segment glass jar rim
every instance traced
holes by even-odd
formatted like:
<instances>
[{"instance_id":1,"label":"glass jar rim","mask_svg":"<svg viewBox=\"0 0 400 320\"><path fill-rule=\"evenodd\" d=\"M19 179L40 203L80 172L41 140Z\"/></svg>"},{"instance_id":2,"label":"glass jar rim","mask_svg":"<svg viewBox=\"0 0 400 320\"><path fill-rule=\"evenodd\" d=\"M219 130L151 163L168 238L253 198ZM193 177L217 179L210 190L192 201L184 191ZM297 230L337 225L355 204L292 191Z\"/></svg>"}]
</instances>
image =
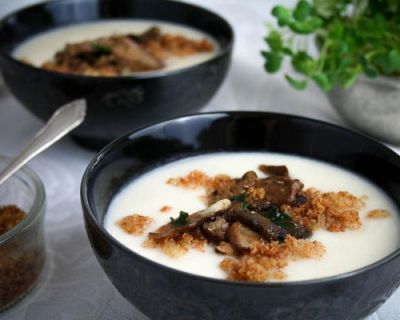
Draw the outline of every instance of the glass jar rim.
<instances>
[{"instance_id":1,"label":"glass jar rim","mask_svg":"<svg viewBox=\"0 0 400 320\"><path fill-rule=\"evenodd\" d=\"M25 219L24 219L14 227L0 236L0 246L12 240L15 236L19 234L31 226L41 215L44 210L42 210L45 204L45 198L46 198L44 186L41 180L37 174L31 169L26 165L14 174L16 178L23 180L28 180L32 182L33 188L35 192L35 197L33 203L28 211ZM0 162L9 162L13 160L11 158L0 154Z\"/></svg>"}]
</instances>

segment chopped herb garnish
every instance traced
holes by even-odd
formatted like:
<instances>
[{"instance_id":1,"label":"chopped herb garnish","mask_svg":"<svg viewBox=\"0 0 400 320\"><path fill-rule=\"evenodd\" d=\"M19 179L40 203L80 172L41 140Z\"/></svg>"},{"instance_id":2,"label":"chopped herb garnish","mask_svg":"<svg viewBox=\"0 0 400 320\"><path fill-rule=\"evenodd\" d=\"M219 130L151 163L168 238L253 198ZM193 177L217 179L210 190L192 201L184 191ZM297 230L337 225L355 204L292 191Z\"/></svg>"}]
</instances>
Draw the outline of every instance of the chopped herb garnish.
<instances>
[{"instance_id":1,"label":"chopped herb garnish","mask_svg":"<svg viewBox=\"0 0 400 320\"><path fill-rule=\"evenodd\" d=\"M246 201L245 201L241 203L239 210L242 211L247 209L249 205L250 204Z\"/></svg>"},{"instance_id":2,"label":"chopped herb garnish","mask_svg":"<svg viewBox=\"0 0 400 320\"><path fill-rule=\"evenodd\" d=\"M101 54L99 55L106 54L110 54L111 52L111 48L110 46L102 45L97 43L93 43L92 46L92 50L97 54Z\"/></svg>"},{"instance_id":3,"label":"chopped herb garnish","mask_svg":"<svg viewBox=\"0 0 400 320\"><path fill-rule=\"evenodd\" d=\"M232 196L230 199L231 201L244 202L247 200L247 194L245 193L240 193L242 194Z\"/></svg>"},{"instance_id":4,"label":"chopped herb garnish","mask_svg":"<svg viewBox=\"0 0 400 320\"><path fill-rule=\"evenodd\" d=\"M235 201L241 203L240 207L239 208L240 211L246 210L248 208L249 204L247 201L247 193L241 193L241 194L233 196L229 199L232 201Z\"/></svg>"},{"instance_id":5,"label":"chopped herb garnish","mask_svg":"<svg viewBox=\"0 0 400 320\"><path fill-rule=\"evenodd\" d=\"M281 210L277 207L275 206L271 206L265 211L261 212L262 215L268 218L275 224L279 226L287 229L293 227L293 223L292 219L288 213Z\"/></svg>"},{"instance_id":6,"label":"chopped herb garnish","mask_svg":"<svg viewBox=\"0 0 400 320\"><path fill-rule=\"evenodd\" d=\"M188 222L187 223L187 218L189 215L190 214L184 211L180 211L179 216L179 217L175 219L171 217L170 218L172 224L176 227L180 227L185 226Z\"/></svg>"}]
</instances>

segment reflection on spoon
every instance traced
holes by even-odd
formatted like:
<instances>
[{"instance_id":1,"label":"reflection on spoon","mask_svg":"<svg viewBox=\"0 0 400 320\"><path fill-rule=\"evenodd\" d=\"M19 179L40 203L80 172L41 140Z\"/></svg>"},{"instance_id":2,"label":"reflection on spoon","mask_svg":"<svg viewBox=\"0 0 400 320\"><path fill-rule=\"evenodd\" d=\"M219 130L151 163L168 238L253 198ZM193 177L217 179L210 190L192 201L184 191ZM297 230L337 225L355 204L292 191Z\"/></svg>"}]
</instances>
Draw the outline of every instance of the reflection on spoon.
<instances>
[{"instance_id":1,"label":"reflection on spoon","mask_svg":"<svg viewBox=\"0 0 400 320\"><path fill-rule=\"evenodd\" d=\"M0 174L0 185L10 177L14 173L18 170L34 157L46 149L82 123L86 114L86 102L83 98L78 100L75 100L59 108L48 121L46 124L21 151Z\"/></svg>"}]
</instances>

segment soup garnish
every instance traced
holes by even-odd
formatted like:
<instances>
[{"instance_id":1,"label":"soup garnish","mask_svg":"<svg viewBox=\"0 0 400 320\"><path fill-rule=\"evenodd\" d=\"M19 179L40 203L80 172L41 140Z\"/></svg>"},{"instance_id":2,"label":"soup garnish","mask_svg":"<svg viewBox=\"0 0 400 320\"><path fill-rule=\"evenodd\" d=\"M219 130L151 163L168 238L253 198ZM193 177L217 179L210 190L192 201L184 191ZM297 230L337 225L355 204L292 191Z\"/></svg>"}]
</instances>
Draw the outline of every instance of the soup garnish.
<instances>
[{"instance_id":1,"label":"soup garnish","mask_svg":"<svg viewBox=\"0 0 400 320\"><path fill-rule=\"evenodd\" d=\"M73 43L69 43L61 50L57 52L52 59L42 64L42 68L53 71L76 74L94 76L112 76L125 75L137 72L153 71L163 69L165 65L165 60L172 57L184 57L202 53L207 53L211 52L215 49L213 44L208 40L204 38L199 40L195 40L180 34L163 33L159 27L154 26L140 34L114 34L110 36L104 37Z\"/></svg>"},{"instance_id":2,"label":"soup garnish","mask_svg":"<svg viewBox=\"0 0 400 320\"><path fill-rule=\"evenodd\" d=\"M209 208L190 214L181 210L178 217L171 217L170 222L149 233L144 245L149 248L160 248L170 256L177 257L185 253L192 247L204 251L204 245L209 244L214 246L216 252L227 256L219 265L226 272L229 279L245 281L264 281L272 279L281 280L286 276L283 270L291 261L301 259L320 259L326 250L322 242L309 240L314 230L322 228L331 232L341 232L361 228L359 211L364 205L365 198L355 196L345 191L324 193L315 189L305 189L301 180L290 178L288 169L285 165L278 166L260 165L258 169L267 177L259 177L255 171L248 171L240 178L232 178L226 175L209 176L198 170L191 171L187 176L167 179L168 184L191 189L204 188L206 192L205 201ZM368 216L384 218L387 212L383 210L372 210Z\"/></svg>"}]
</instances>

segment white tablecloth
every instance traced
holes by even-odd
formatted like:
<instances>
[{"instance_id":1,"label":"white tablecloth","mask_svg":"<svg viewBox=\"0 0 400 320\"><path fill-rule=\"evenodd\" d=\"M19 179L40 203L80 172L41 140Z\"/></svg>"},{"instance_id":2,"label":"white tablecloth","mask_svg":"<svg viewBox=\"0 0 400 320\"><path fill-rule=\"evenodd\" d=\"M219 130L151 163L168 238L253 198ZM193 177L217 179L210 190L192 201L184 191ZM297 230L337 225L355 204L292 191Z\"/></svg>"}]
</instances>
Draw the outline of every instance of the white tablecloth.
<instances>
[{"instance_id":1,"label":"white tablecloth","mask_svg":"<svg viewBox=\"0 0 400 320\"><path fill-rule=\"evenodd\" d=\"M44 182L47 194L48 206L45 224L48 256L48 265L39 286L21 302L9 310L0 315L1 320L81 319L112 320L133 319L146 319L116 291L96 261L90 246L84 229L79 196L80 179L86 166L95 153L84 149L75 144L69 137L65 139L32 161L30 165L39 175ZM235 30L236 40L232 66L227 78L220 91L204 109L204 111L227 110L253 110L274 111L301 115L343 125L342 121L329 104L325 96L316 88L312 86L305 92L297 92L288 87L282 75L270 76L263 71L263 62L259 53L263 45L263 37L266 32L265 24L269 19L270 8L280 0L253 0L249 1L237 0L191 0L191 1L213 9L229 20ZM10 95L4 92L0 97L0 154L15 155L22 146L43 124L28 112ZM400 320L400 290L398 290L384 306L367 320ZM34 0L4 1L0 5L0 16L21 3L35 2ZM293 0L287 0L282 2L290 4Z\"/></svg>"}]
</instances>

